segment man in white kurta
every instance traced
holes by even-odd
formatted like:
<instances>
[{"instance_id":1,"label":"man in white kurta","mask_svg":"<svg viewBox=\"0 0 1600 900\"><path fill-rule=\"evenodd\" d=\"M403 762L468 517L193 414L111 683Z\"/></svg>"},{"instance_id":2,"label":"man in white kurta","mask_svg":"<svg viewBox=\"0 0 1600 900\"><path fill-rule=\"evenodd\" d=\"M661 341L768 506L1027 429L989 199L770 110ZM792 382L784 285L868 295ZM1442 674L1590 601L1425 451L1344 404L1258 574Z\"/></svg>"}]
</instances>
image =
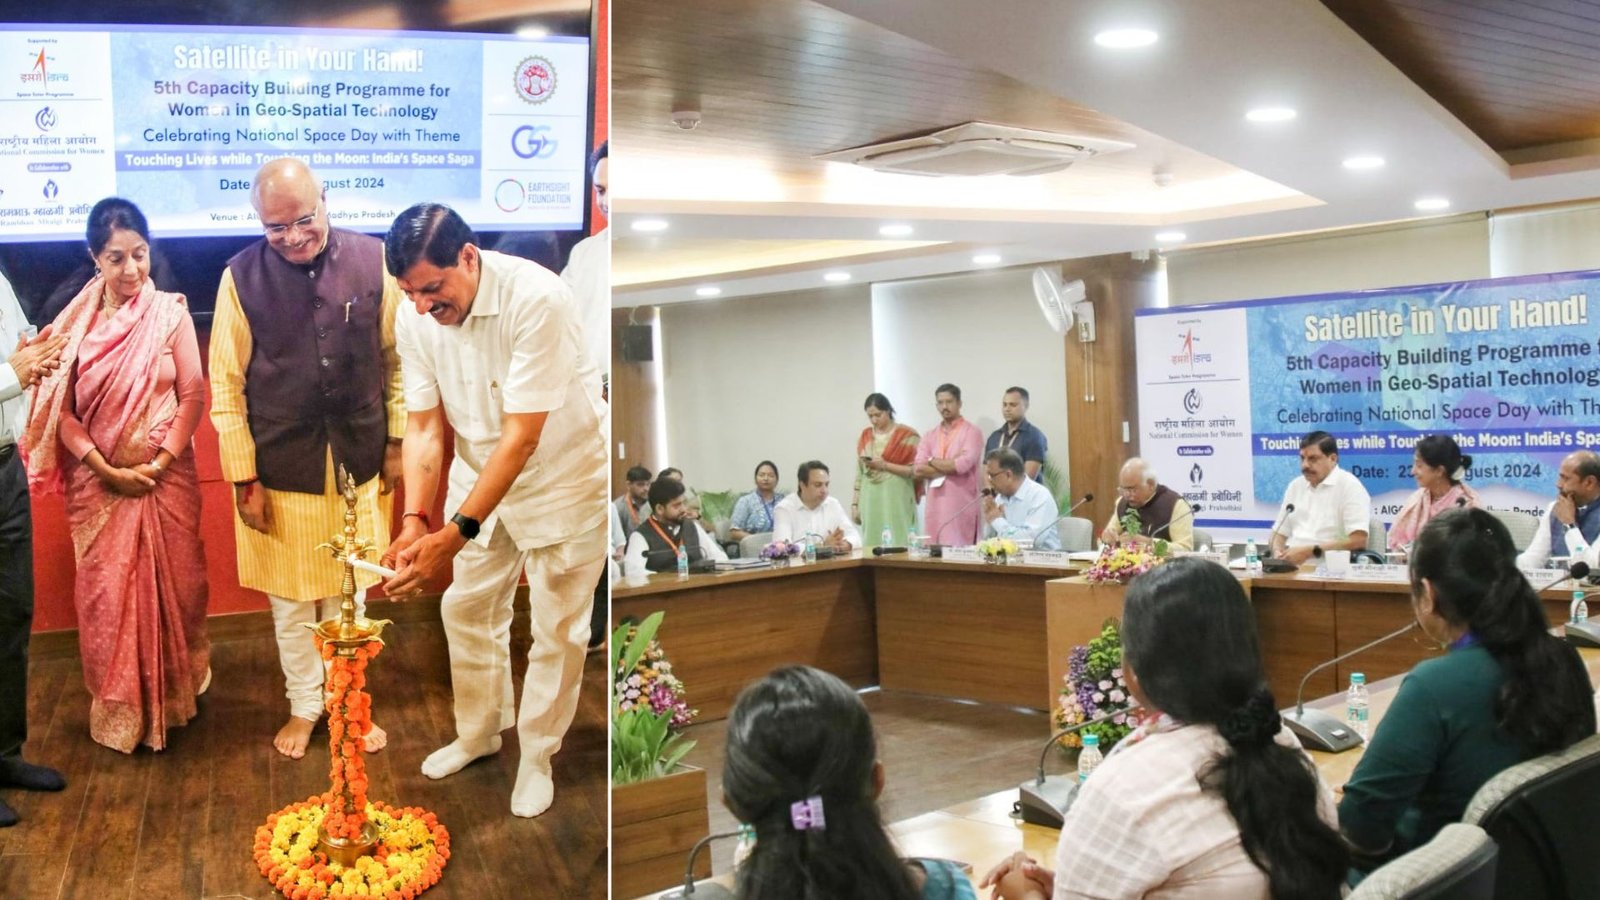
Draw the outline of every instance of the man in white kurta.
<instances>
[{"instance_id":1,"label":"man in white kurta","mask_svg":"<svg viewBox=\"0 0 1600 900\"><path fill-rule=\"evenodd\" d=\"M455 431L445 510L450 520L431 534L427 520L409 516L385 556L399 572L385 587L393 596L417 596L428 581L450 570L455 580L444 594L441 613L449 645L457 739L424 760L422 772L440 779L501 748L501 730L517 725L521 756L511 806L517 816L536 816L554 799L550 764L577 709L594 583L608 556L607 462L602 403L584 346L572 296L558 276L528 261L479 249L470 228L451 209L437 204L420 204L400 214L385 241L386 264L416 308L397 317L397 344L403 363L409 420L404 447L406 497L433 497L444 458L443 425ZM530 587L532 643L520 710L514 716L509 644L513 598L524 569Z\"/></svg>"},{"instance_id":2,"label":"man in white kurta","mask_svg":"<svg viewBox=\"0 0 1600 900\"><path fill-rule=\"evenodd\" d=\"M829 496L830 472L822 462L813 460L802 464L798 471L797 490L776 505L774 512L773 540L802 544L808 537L817 545L843 554L862 547L861 532L837 500Z\"/></svg>"}]
</instances>

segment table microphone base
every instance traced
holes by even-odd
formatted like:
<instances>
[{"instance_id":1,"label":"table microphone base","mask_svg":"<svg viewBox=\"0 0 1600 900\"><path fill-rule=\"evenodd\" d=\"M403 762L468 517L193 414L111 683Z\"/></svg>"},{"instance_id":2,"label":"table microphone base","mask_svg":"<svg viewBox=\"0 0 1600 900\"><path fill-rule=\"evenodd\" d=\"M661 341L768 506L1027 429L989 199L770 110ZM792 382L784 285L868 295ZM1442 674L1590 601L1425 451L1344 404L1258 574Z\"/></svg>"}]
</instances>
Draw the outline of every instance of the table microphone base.
<instances>
[{"instance_id":1,"label":"table microphone base","mask_svg":"<svg viewBox=\"0 0 1600 900\"><path fill-rule=\"evenodd\" d=\"M1600 624L1587 620L1581 623L1569 622L1565 625L1565 635L1568 643L1575 646L1600 648Z\"/></svg>"},{"instance_id":2,"label":"table microphone base","mask_svg":"<svg viewBox=\"0 0 1600 900\"><path fill-rule=\"evenodd\" d=\"M682 888L659 895L659 900L734 900L734 895L725 887L708 879L695 883L691 893L687 893Z\"/></svg>"},{"instance_id":3,"label":"table microphone base","mask_svg":"<svg viewBox=\"0 0 1600 900\"><path fill-rule=\"evenodd\" d=\"M1025 823L1060 829L1063 825L1065 813L1075 799L1079 785L1077 775L1071 774L1048 777L1042 785L1035 779L1030 779L1019 785L1019 799L1015 808Z\"/></svg>"},{"instance_id":4,"label":"table microphone base","mask_svg":"<svg viewBox=\"0 0 1600 900\"><path fill-rule=\"evenodd\" d=\"M1352 731L1344 721L1315 709L1305 709L1301 713L1292 708L1281 713L1284 722L1296 736L1303 748L1328 752L1342 752L1360 746L1363 742L1361 736Z\"/></svg>"}]
</instances>

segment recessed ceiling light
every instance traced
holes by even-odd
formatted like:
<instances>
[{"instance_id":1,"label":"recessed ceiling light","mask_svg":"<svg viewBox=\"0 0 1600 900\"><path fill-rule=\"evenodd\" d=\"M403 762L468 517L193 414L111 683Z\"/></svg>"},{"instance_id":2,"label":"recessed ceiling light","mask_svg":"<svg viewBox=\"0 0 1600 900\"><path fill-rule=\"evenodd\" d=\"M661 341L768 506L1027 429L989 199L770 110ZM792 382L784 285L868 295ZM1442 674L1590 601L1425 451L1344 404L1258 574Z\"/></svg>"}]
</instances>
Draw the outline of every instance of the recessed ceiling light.
<instances>
[{"instance_id":1,"label":"recessed ceiling light","mask_svg":"<svg viewBox=\"0 0 1600 900\"><path fill-rule=\"evenodd\" d=\"M1447 209L1451 205L1448 199L1440 197L1428 197L1419 199L1414 204L1415 209L1422 211L1435 211Z\"/></svg>"},{"instance_id":2,"label":"recessed ceiling light","mask_svg":"<svg viewBox=\"0 0 1600 900\"><path fill-rule=\"evenodd\" d=\"M527 25L515 29L515 36L519 38L531 40L537 40L549 37L550 31L547 27L539 25Z\"/></svg>"},{"instance_id":3,"label":"recessed ceiling light","mask_svg":"<svg viewBox=\"0 0 1600 900\"><path fill-rule=\"evenodd\" d=\"M1249 110L1246 115L1248 121L1259 123L1276 123L1294 120L1297 116L1296 110L1286 107L1262 107Z\"/></svg>"},{"instance_id":4,"label":"recessed ceiling light","mask_svg":"<svg viewBox=\"0 0 1600 900\"><path fill-rule=\"evenodd\" d=\"M659 232L667 230L669 226L668 221L661 219L640 219L634 221L631 226L632 230L642 232Z\"/></svg>"},{"instance_id":5,"label":"recessed ceiling light","mask_svg":"<svg viewBox=\"0 0 1600 900\"><path fill-rule=\"evenodd\" d=\"M1181 231L1163 231L1155 234L1154 239L1159 243L1179 243L1186 240L1186 234Z\"/></svg>"},{"instance_id":6,"label":"recessed ceiling light","mask_svg":"<svg viewBox=\"0 0 1600 900\"><path fill-rule=\"evenodd\" d=\"M1158 39L1157 33L1147 29L1127 28L1125 29L1113 29L1100 32L1094 36L1094 41L1097 45L1112 49L1128 49L1144 47L1155 43Z\"/></svg>"},{"instance_id":7,"label":"recessed ceiling light","mask_svg":"<svg viewBox=\"0 0 1600 900\"><path fill-rule=\"evenodd\" d=\"M851 274L843 271L832 271L824 274L823 279L828 282L835 283L847 282L851 279Z\"/></svg>"},{"instance_id":8,"label":"recessed ceiling light","mask_svg":"<svg viewBox=\"0 0 1600 900\"><path fill-rule=\"evenodd\" d=\"M697 288L695 294L700 297L714 297L722 294L722 288L715 286L709 285Z\"/></svg>"},{"instance_id":9,"label":"recessed ceiling light","mask_svg":"<svg viewBox=\"0 0 1600 900\"><path fill-rule=\"evenodd\" d=\"M1002 258L999 254L993 253L985 253L976 255L972 257L972 263L979 265L994 265L1000 263Z\"/></svg>"},{"instance_id":10,"label":"recessed ceiling light","mask_svg":"<svg viewBox=\"0 0 1600 900\"><path fill-rule=\"evenodd\" d=\"M889 224L879 228L878 232L880 236L889 237L904 237L912 234L914 230L912 226L907 224Z\"/></svg>"},{"instance_id":11,"label":"recessed ceiling light","mask_svg":"<svg viewBox=\"0 0 1600 900\"><path fill-rule=\"evenodd\" d=\"M1368 155L1348 157L1342 163L1344 168L1357 171L1378 169L1385 165L1385 161L1382 156Z\"/></svg>"}]
</instances>

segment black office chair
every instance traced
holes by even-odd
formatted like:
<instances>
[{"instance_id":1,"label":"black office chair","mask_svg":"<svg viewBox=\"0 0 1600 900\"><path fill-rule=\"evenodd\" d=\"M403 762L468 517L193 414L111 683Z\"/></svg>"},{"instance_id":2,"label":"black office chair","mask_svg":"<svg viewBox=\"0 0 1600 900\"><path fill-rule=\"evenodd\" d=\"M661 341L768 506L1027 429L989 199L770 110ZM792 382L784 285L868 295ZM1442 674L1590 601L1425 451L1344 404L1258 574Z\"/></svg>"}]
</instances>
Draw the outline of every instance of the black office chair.
<instances>
[{"instance_id":1,"label":"black office chair","mask_svg":"<svg viewBox=\"0 0 1600 900\"><path fill-rule=\"evenodd\" d=\"M1474 825L1453 823L1446 826L1427 844L1401 856L1375 870L1349 895L1348 900L1491 900L1495 895L1497 860L1497 846L1482 829Z\"/></svg>"},{"instance_id":2,"label":"black office chair","mask_svg":"<svg viewBox=\"0 0 1600 900\"><path fill-rule=\"evenodd\" d=\"M1495 897L1506 898L1569 898L1577 900L1600 897L1600 782L1600 735L1589 737L1563 751L1543 756L1507 769L1487 782L1470 801L1462 821L1482 827L1499 847Z\"/></svg>"}]
</instances>

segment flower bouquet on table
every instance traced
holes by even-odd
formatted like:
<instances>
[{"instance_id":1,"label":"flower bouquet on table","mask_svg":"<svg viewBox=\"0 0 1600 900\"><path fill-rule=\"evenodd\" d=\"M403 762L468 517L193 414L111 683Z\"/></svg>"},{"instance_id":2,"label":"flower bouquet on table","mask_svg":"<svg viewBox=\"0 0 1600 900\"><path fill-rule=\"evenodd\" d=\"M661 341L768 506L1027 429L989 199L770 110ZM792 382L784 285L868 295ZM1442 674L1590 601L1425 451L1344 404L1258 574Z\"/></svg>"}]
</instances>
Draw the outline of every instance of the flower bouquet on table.
<instances>
[{"instance_id":1,"label":"flower bouquet on table","mask_svg":"<svg viewBox=\"0 0 1600 900\"><path fill-rule=\"evenodd\" d=\"M999 564L1005 564L1008 560L1017 556L1019 552L1018 546L1012 539L996 537L980 541L977 548L981 557L987 562Z\"/></svg>"},{"instance_id":2,"label":"flower bouquet on table","mask_svg":"<svg viewBox=\"0 0 1600 900\"><path fill-rule=\"evenodd\" d=\"M658 777L671 772L696 743L682 739L681 730L692 722L698 711L687 706L684 684L674 675L664 652L654 637L665 614L657 611L638 624L623 624L613 633L611 657L614 676L612 695L612 783L626 784Z\"/></svg>"},{"instance_id":3,"label":"flower bouquet on table","mask_svg":"<svg viewBox=\"0 0 1600 900\"><path fill-rule=\"evenodd\" d=\"M1052 720L1057 731L1109 713L1118 713L1104 722L1064 736L1058 742L1063 749L1082 747L1082 734L1097 734L1102 752L1107 752L1141 723L1138 711L1128 712L1134 701L1128 690L1123 675L1121 642L1117 619L1108 619L1103 625L1101 634L1086 644L1074 647L1069 654L1069 666Z\"/></svg>"},{"instance_id":4,"label":"flower bouquet on table","mask_svg":"<svg viewBox=\"0 0 1600 900\"><path fill-rule=\"evenodd\" d=\"M1109 544L1103 547L1099 556L1084 574L1087 580L1094 583L1125 583L1134 577L1147 571L1166 559L1171 549L1165 540L1141 541L1136 539L1140 532L1140 525L1136 515L1131 510L1121 521L1123 539L1115 544Z\"/></svg>"},{"instance_id":5,"label":"flower bouquet on table","mask_svg":"<svg viewBox=\"0 0 1600 900\"><path fill-rule=\"evenodd\" d=\"M798 544L782 541L775 541L766 545L760 552L760 558L768 560L775 567L787 566L791 558L800 555L803 551L803 547Z\"/></svg>"}]
</instances>

